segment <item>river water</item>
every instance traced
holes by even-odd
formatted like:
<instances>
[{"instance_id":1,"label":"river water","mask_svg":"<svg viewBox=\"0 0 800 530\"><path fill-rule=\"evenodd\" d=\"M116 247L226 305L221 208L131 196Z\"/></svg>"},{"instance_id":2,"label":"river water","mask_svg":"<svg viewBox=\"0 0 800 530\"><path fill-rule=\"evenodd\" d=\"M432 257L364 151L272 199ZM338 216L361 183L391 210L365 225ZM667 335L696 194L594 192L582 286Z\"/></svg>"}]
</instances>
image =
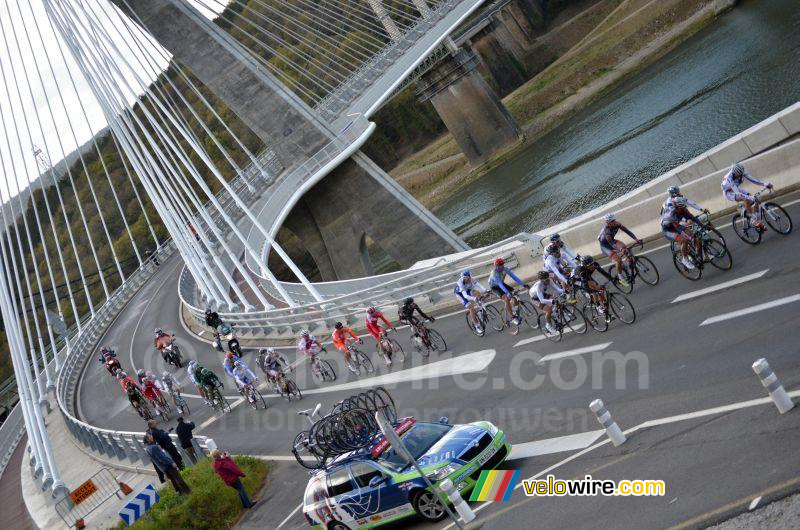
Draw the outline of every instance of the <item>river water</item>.
<instances>
[{"instance_id":1,"label":"river water","mask_svg":"<svg viewBox=\"0 0 800 530\"><path fill-rule=\"evenodd\" d=\"M633 76L528 148L521 155L466 187L447 203L435 210L436 215L474 246L487 244L522 231L535 231L570 218L628 192L800 100L800 0L747 0L716 20L653 65Z\"/></svg>"}]
</instances>

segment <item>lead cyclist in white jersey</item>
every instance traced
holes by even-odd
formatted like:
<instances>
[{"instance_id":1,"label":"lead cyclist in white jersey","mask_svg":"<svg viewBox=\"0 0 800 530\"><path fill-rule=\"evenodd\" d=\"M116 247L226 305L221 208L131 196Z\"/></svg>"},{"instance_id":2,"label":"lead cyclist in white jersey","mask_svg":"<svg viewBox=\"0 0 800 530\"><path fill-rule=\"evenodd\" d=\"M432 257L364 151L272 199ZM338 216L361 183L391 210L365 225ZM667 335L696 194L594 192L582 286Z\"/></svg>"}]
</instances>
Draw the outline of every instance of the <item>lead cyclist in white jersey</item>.
<instances>
[{"instance_id":1,"label":"lead cyclist in white jersey","mask_svg":"<svg viewBox=\"0 0 800 530\"><path fill-rule=\"evenodd\" d=\"M751 176L741 163L736 163L724 177L721 185L724 197L728 200L734 202L743 201L746 209L749 213L753 221L753 224L762 230L766 231L766 226L762 223L759 210L756 206L757 201L755 196L745 191L740 187L744 179L756 184L763 186L771 190L774 186L770 183L764 182Z\"/></svg>"},{"instance_id":2,"label":"lead cyclist in white jersey","mask_svg":"<svg viewBox=\"0 0 800 530\"><path fill-rule=\"evenodd\" d=\"M316 337L310 334L308 330L303 330L301 333L301 339L298 345L298 352L301 354L310 356L310 361L314 363L322 347L322 345Z\"/></svg>"}]
</instances>

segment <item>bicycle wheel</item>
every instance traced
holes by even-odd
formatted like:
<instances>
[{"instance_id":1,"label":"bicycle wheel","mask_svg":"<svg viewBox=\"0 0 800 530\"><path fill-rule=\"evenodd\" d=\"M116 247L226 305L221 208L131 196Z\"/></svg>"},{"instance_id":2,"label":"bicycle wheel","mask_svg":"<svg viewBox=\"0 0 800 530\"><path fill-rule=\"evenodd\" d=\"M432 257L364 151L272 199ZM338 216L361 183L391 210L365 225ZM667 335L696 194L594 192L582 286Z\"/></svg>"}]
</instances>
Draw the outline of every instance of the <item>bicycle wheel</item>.
<instances>
[{"instance_id":1,"label":"bicycle wheel","mask_svg":"<svg viewBox=\"0 0 800 530\"><path fill-rule=\"evenodd\" d=\"M577 334L583 334L587 332L589 325L585 315L579 310L573 306L569 305L562 306L562 317L563 321L568 328Z\"/></svg>"},{"instance_id":2,"label":"bicycle wheel","mask_svg":"<svg viewBox=\"0 0 800 530\"><path fill-rule=\"evenodd\" d=\"M621 292L626 294L630 294L633 290L633 286L632 282L626 281L623 283L618 279L615 271L615 267L613 264L609 266L607 270L610 275L615 278L613 284L617 290Z\"/></svg>"},{"instance_id":3,"label":"bicycle wheel","mask_svg":"<svg viewBox=\"0 0 800 530\"><path fill-rule=\"evenodd\" d=\"M264 409L268 408L265 400L259 390L254 386L253 385L251 392L254 398L255 398L256 406L253 408L257 410L259 402L260 402L261 407L262 405Z\"/></svg>"},{"instance_id":4,"label":"bicycle wheel","mask_svg":"<svg viewBox=\"0 0 800 530\"><path fill-rule=\"evenodd\" d=\"M548 330L546 323L546 313L540 313L538 319L538 326L541 333L546 339L555 342L559 342L562 337L562 333L559 329L555 322L552 323L553 331Z\"/></svg>"},{"instance_id":5,"label":"bicycle wheel","mask_svg":"<svg viewBox=\"0 0 800 530\"><path fill-rule=\"evenodd\" d=\"M681 275L690 280L695 281L699 280L702 275L702 270L696 265L692 268L687 267L683 262L680 251L672 253L673 263L676 269ZM691 254L687 254L687 257L692 260Z\"/></svg>"},{"instance_id":6,"label":"bicycle wheel","mask_svg":"<svg viewBox=\"0 0 800 530\"><path fill-rule=\"evenodd\" d=\"M539 324L538 323L538 318L539 314L536 308L532 303L527 301L523 300L519 301L520 307L520 316L526 323L529 326L533 329L537 329Z\"/></svg>"},{"instance_id":7,"label":"bicycle wheel","mask_svg":"<svg viewBox=\"0 0 800 530\"><path fill-rule=\"evenodd\" d=\"M763 218L766 222L773 230L782 235L788 235L792 230L792 220L786 211L776 203L769 202L762 205L762 214Z\"/></svg>"},{"instance_id":8,"label":"bicycle wheel","mask_svg":"<svg viewBox=\"0 0 800 530\"><path fill-rule=\"evenodd\" d=\"M626 324L631 324L635 321L636 317L635 309L628 298L621 294L615 293L607 293L609 309L619 320Z\"/></svg>"},{"instance_id":9,"label":"bicycle wheel","mask_svg":"<svg viewBox=\"0 0 800 530\"><path fill-rule=\"evenodd\" d=\"M426 345L420 335L415 335L411 334L410 341L413 349L423 357L428 357L430 353L430 349Z\"/></svg>"},{"instance_id":10,"label":"bicycle wheel","mask_svg":"<svg viewBox=\"0 0 800 530\"><path fill-rule=\"evenodd\" d=\"M295 458L300 465L308 469L317 469L323 466L320 456L313 451L311 443L309 439L309 431L304 431L297 434L293 442L292 452Z\"/></svg>"},{"instance_id":11,"label":"bicycle wheel","mask_svg":"<svg viewBox=\"0 0 800 530\"><path fill-rule=\"evenodd\" d=\"M148 405L145 404L140 407L141 411L141 414L144 420L148 421L154 418L151 411Z\"/></svg>"},{"instance_id":12,"label":"bicycle wheel","mask_svg":"<svg viewBox=\"0 0 800 530\"><path fill-rule=\"evenodd\" d=\"M595 303L591 301L583 305L582 311L591 327L598 332L605 332L608 328L608 322L604 313L601 313Z\"/></svg>"},{"instance_id":13,"label":"bicycle wheel","mask_svg":"<svg viewBox=\"0 0 800 530\"><path fill-rule=\"evenodd\" d=\"M374 372L374 366L368 356L359 350L354 349L355 358L361 367L363 367L366 373L370 373Z\"/></svg>"},{"instance_id":14,"label":"bicycle wheel","mask_svg":"<svg viewBox=\"0 0 800 530\"><path fill-rule=\"evenodd\" d=\"M710 262L713 266L722 270L729 270L733 267L732 257L724 242L718 240L715 238L707 237L703 239L704 251L708 262Z\"/></svg>"},{"instance_id":15,"label":"bicycle wheel","mask_svg":"<svg viewBox=\"0 0 800 530\"><path fill-rule=\"evenodd\" d=\"M431 348L439 352L447 351L447 345L445 340L441 334L437 331L432 329L428 329L428 338L431 345Z\"/></svg>"},{"instance_id":16,"label":"bicycle wheel","mask_svg":"<svg viewBox=\"0 0 800 530\"><path fill-rule=\"evenodd\" d=\"M182 396L178 396L176 399L176 404L182 416L183 415L189 415L190 413L190 409L186 401Z\"/></svg>"},{"instance_id":17,"label":"bicycle wheel","mask_svg":"<svg viewBox=\"0 0 800 530\"><path fill-rule=\"evenodd\" d=\"M394 402L389 393L382 387L378 387L373 391L376 407L386 407L387 415L391 423L397 422L397 414Z\"/></svg>"},{"instance_id":18,"label":"bicycle wheel","mask_svg":"<svg viewBox=\"0 0 800 530\"><path fill-rule=\"evenodd\" d=\"M392 352L391 354L393 361L396 361L402 364L405 362L406 358L405 352L397 340L393 339L388 339L388 343L390 344Z\"/></svg>"},{"instance_id":19,"label":"bicycle wheel","mask_svg":"<svg viewBox=\"0 0 800 530\"><path fill-rule=\"evenodd\" d=\"M760 230L754 226L750 224L748 219L737 212L733 217L731 222L736 235L746 243L753 245L758 244L761 240L762 234Z\"/></svg>"},{"instance_id":20,"label":"bicycle wheel","mask_svg":"<svg viewBox=\"0 0 800 530\"><path fill-rule=\"evenodd\" d=\"M302 394L300 390L297 386L295 382L291 380L287 380L286 385L287 390L286 397L290 402L293 396L298 400L302 399Z\"/></svg>"},{"instance_id":21,"label":"bicycle wheel","mask_svg":"<svg viewBox=\"0 0 800 530\"><path fill-rule=\"evenodd\" d=\"M505 326L500 314L499 310L495 307L491 305L485 305L485 316L484 327L491 326L491 328L498 332L503 330Z\"/></svg>"},{"instance_id":22,"label":"bicycle wheel","mask_svg":"<svg viewBox=\"0 0 800 530\"><path fill-rule=\"evenodd\" d=\"M513 319L505 321L505 327L507 331L508 331L510 335L515 336L519 333L520 329L519 324L515 324ZM521 321L521 317L516 316L517 310L514 318L519 318Z\"/></svg>"},{"instance_id":23,"label":"bicycle wheel","mask_svg":"<svg viewBox=\"0 0 800 530\"><path fill-rule=\"evenodd\" d=\"M649 258L636 256L634 268L636 272L636 276L640 278L648 285L655 285L659 282L660 278L659 272L653 262Z\"/></svg>"},{"instance_id":24,"label":"bicycle wheel","mask_svg":"<svg viewBox=\"0 0 800 530\"><path fill-rule=\"evenodd\" d=\"M335 381L337 377L335 372L333 368L330 363L326 360L319 359L320 371L322 375L323 381L326 380Z\"/></svg>"}]
</instances>

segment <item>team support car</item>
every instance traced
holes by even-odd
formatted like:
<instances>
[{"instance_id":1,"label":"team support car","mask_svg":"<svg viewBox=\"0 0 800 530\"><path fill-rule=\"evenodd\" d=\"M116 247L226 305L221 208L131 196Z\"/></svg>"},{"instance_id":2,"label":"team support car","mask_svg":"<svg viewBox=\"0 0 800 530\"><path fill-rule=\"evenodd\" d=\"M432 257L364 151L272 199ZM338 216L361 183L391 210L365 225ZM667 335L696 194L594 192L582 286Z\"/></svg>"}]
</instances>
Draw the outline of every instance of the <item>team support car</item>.
<instances>
[{"instance_id":1,"label":"team support car","mask_svg":"<svg viewBox=\"0 0 800 530\"><path fill-rule=\"evenodd\" d=\"M369 447L337 458L324 469L316 471L310 478L305 492L303 511L308 522L314 529L337 530L351 530L372 528L404 518L416 513L423 519L431 522L440 521L447 514L437 495L429 490L421 474L395 451L383 436L379 436ZM450 425L444 417L439 423L417 422L412 418L406 418L395 424L395 429L422 471L435 486L448 477L462 495L466 496L475 486L482 470L495 469L505 461L511 449L504 432L488 421L481 421L460 425Z\"/></svg>"}]
</instances>

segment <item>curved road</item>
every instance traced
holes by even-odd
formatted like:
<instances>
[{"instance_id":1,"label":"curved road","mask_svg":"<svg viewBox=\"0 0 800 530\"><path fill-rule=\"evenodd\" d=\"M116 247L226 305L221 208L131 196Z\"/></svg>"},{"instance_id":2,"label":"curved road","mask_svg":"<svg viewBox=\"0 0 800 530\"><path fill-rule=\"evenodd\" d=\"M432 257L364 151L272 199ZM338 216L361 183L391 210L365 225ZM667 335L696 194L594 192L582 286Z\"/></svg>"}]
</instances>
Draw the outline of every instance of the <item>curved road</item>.
<instances>
[{"instance_id":1,"label":"curved road","mask_svg":"<svg viewBox=\"0 0 800 530\"><path fill-rule=\"evenodd\" d=\"M764 355L789 390L800 386L797 350L800 309L800 229L785 237L769 232L759 246L747 246L733 234L727 218L718 222L733 254L734 269L724 272L707 266L701 280L693 283L679 276L661 239L645 249L661 273L661 282L655 287L637 284L631 298L638 315L633 327L614 321L607 333L567 334L559 344L543 340L538 330L523 329L517 337L495 332L480 339L467 332L462 312L438 319L433 326L447 339L450 352L425 360L410 354L404 366L387 367L373 354L378 379L354 379L339 362L335 364L339 380L319 387L301 363L295 377L304 393L304 400L290 403L268 396L268 409L254 411L231 396L235 407L230 414L215 415L197 399L190 398L191 419L201 427L195 433L213 437L219 446L235 452L289 458L292 437L305 426L296 413L319 402L326 408L363 387L381 384L389 388L401 414L434 421L443 415L458 423L488 418L506 431L523 458L506 467L522 468L524 478L561 459L563 455L526 456L585 447L596 439L597 422L586 409L591 400L601 397L623 429L651 420L767 396L749 366ZM178 320L177 280L181 262L177 258L164 263L155 278L139 292L109 329L103 343L114 346L124 367L164 370L163 363L151 346L153 327L176 331L185 357L197 358L221 375L220 355L206 342L188 336ZM90 362L82 379L78 405L83 419L97 426L122 430L143 430L143 423L130 408L117 383L98 362ZM652 510L633 515L630 524L646 521L665 527L735 500L757 485L729 480L723 486L704 491L697 505L654 518ZM795 450L761 482L774 485L798 475L800 460ZM301 499L304 472L294 463L285 474L293 485L281 502L296 503ZM780 198L796 221L800 223L800 200L795 193ZM678 473L667 487L675 492L692 480L687 473ZM709 469L701 484L732 472L733 466ZM731 449L736 459L752 456L757 450L746 444ZM555 450L542 451L531 441L555 438ZM626 363L606 359L610 351L629 356ZM796 413L783 417L796 432L800 423ZM647 474L647 464L634 468L635 479ZM407 347L409 332L401 329L397 338ZM732 431L740 433L757 420L749 420ZM736 314L754 306L762 309L748 314ZM704 454L702 443L691 454ZM340 359L331 347L330 361ZM189 383L184 369L180 380ZM750 477L760 488L759 476ZM700 323L717 316L717 322ZM253 365L251 352L244 357ZM535 354L545 359L533 363ZM293 360L296 354L283 350Z\"/></svg>"}]
</instances>

